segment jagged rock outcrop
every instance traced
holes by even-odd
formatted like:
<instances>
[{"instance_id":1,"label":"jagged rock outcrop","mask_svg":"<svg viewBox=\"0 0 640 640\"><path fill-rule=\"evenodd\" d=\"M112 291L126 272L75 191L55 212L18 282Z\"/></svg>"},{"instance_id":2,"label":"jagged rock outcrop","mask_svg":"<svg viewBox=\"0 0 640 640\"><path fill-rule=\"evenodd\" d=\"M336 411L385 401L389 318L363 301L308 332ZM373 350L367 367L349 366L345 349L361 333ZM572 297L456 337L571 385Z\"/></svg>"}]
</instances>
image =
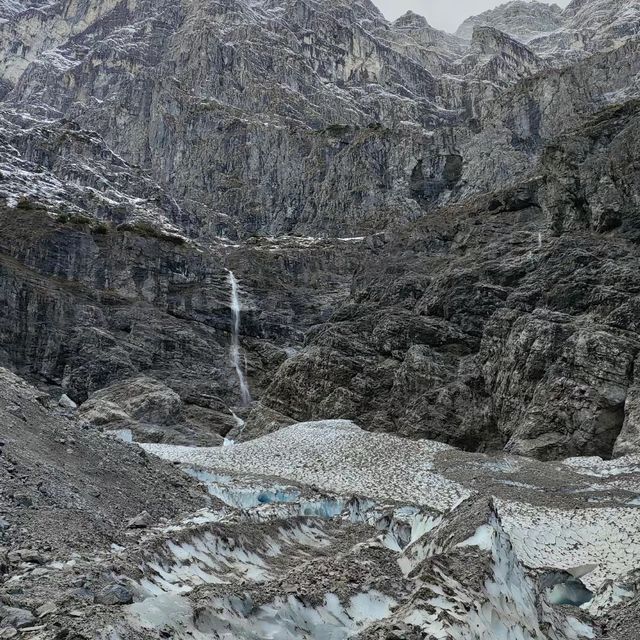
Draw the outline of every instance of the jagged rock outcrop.
<instances>
[{"instance_id":1,"label":"jagged rock outcrop","mask_svg":"<svg viewBox=\"0 0 640 640\"><path fill-rule=\"evenodd\" d=\"M418 15L412 11L408 11L392 23L389 28L378 30L379 36L390 43L392 47L413 60L436 75L451 72L455 60L464 53L467 47L465 42L447 33L432 27L423 16Z\"/></svg>"},{"instance_id":2,"label":"jagged rock outcrop","mask_svg":"<svg viewBox=\"0 0 640 640\"><path fill-rule=\"evenodd\" d=\"M511 84L521 78L533 75L546 68L545 62L524 45L494 27L486 26L479 26L474 29L469 53L458 62L459 73L499 84Z\"/></svg>"},{"instance_id":3,"label":"jagged rock outcrop","mask_svg":"<svg viewBox=\"0 0 640 640\"><path fill-rule=\"evenodd\" d=\"M270 409L298 420L322 416L356 418L367 427L429 437L467 448L504 446L515 453L551 458L569 455L611 455L625 422L627 395L634 382L634 362L640 349L640 338L633 320L638 287L634 274L638 268L637 238L638 222L633 199L620 196L636 192L634 131L639 114L636 102L622 109L607 109L578 130L565 135L546 151L537 172L545 178L511 191L441 211L399 231L360 270L350 299L328 322L309 333L309 347L283 365L261 402ZM615 224L599 224L604 213L617 216ZM633 430L632 399L624 433Z\"/></svg>"},{"instance_id":4,"label":"jagged rock outcrop","mask_svg":"<svg viewBox=\"0 0 640 640\"><path fill-rule=\"evenodd\" d=\"M1 361L80 403L104 389L146 376L178 396L182 411L162 437L217 438L239 428L231 411L238 402L237 378L228 358L230 319L227 269L232 269L241 282L243 351L254 398L265 396L242 432L245 437L306 417L357 417L368 428L435 437L471 449L501 448L548 457L577 453L610 454L623 425L637 339L632 321L636 292L627 270L634 269L636 180L632 162L623 161L625 140L633 138L640 50L633 26L621 29L623 15L634 21L635 3L623 8L617 0L574 2L563 12L531 2L533 32L562 21L552 34L519 42L523 3L500 8L492 26L477 25L471 43L436 30L414 13L389 24L371 2L273 0L258 4L237 0L212 3L93 3L70 7L62 0L46 6L14 9L0 25L1 126L0 197L5 198L0 245ZM115 402L104 415L147 431L151 426ZM601 341L622 355L613 363L590 348ZM572 58L560 40L573 32L583 44ZM528 358L547 337L558 347ZM504 368L524 375L517 383L505 379ZM522 332L531 337L531 345L520 345ZM605 256L617 255L617 270Z\"/></svg>"},{"instance_id":5,"label":"jagged rock outcrop","mask_svg":"<svg viewBox=\"0 0 640 640\"><path fill-rule=\"evenodd\" d=\"M589 56L595 52L615 49L628 38L637 35L640 18L640 4L635 0L572 0L566 8L562 9L555 4L526 0L513 0L464 21L455 35L470 41L474 28L488 26L499 29L526 44L537 53L545 58L568 62Z\"/></svg>"},{"instance_id":6,"label":"jagged rock outcrop","mask_svg":"<svg viewBox=\"0 0 640 640\"><path fill-rule=\"evenodd\" d=\"M634 165L635 147L640 140L639 101L630 101L602 111L578 133L572 132L560 137L545 150L542 161L544 170L547 177L542 202L554 230L559 233L576 229L590 229L600 232L607 232L617 229L632 240L637 241L639 190L640 185L638 175Z\"/></svg>"},{"instance_id":7,"label":"jagged rock outcrop","mask_svg":"<svg viewBox=\"0 0 640 640\"><path fill-rule=\"evenodd\" d=\"M630 37L636 37L640 23L640 3L636 0L573 0L563 11L563 27L546 35L542 35L529 43L533 47L541 53L559 56L568 61L584 57L599 51L613 50Z\"/></svg>"},{"instance_id":8,"label":"jagged rock outcrop","mask_svg":"<svg viewBox=\"0 0 640 640\"><path fill-rule=\"evenodd\" d=\"M564 23L562 9L556 4L527 0L514 0L501 4L497 7L466 19L457 30L456 35L461 38L471 40L475 28L489 26L495 28L511 35L525 43L536 37L561 28Z\"/></svg>"},{"instance_id":9,"label":"jagged rock outcrop","mask_svg":"<svg viewBox=\"0 0 640 640\"><path fill-rule=\"evenodd\" d=\"M618 456L622 456L634 453L640 449L640 390L636 381L627 390L624 409L624 422L615 444L614 451L614 455ZM634 371L637 370L638 361L634 361Z\"/></svg>"}]
</instances>

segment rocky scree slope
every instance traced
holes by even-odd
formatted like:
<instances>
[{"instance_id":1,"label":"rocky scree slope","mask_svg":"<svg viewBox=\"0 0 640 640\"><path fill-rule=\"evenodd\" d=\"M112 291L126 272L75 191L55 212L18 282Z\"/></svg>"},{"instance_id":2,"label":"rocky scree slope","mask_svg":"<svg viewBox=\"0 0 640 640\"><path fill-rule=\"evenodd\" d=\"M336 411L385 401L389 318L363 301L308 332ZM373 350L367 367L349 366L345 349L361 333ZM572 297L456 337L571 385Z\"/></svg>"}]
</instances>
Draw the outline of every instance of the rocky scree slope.
<instances>
[{"instance_id":1,"label":"rocky scree slope","mask_svg":"<svg viewBox=\"0 0 640 640\"><path fill-rule=\"evenodd\" d=\"M55 2L47 5L13 6L0 23L2 238L0 252L2 362L81 404L97 393L83 411L95 423L130 428L147 439L214 444L236 424L229 410L238 404L238 387L227 357L231 326L227 267L239 278L244 309L241 331L253 395L264 399L252 412L246 436L308 417L356 417L368 428L436 436L470 449L501 447L542 456L623 451L634 441L633 377L636 337L631 321L612 321L617 307L634 304L635 284L622 276L635 266L633 148L628 162L624 140L632 136L639 63L634 4L607 0L570 3L546 43L481 25L468 41L437 31L413 13L389 24L370 2L228 0L212 3ZM526 380L503 380L497 373L507 360L520 372L517 312L544 317L557 344L574 335L575 348L557 361L552 350L533 366ZM625 356L597 374L601 361L588 345L598 340L602 331ZM522 11L537 10L516 2L501 10L523 25ZM580 55L568 55L563 38L580 33ZM417 283L396 294L374 290L414 278ZM122 397L122 383L133 380L133 398ZM543 412L555 417L545 433Z\"/></svg>"}]
</instances>

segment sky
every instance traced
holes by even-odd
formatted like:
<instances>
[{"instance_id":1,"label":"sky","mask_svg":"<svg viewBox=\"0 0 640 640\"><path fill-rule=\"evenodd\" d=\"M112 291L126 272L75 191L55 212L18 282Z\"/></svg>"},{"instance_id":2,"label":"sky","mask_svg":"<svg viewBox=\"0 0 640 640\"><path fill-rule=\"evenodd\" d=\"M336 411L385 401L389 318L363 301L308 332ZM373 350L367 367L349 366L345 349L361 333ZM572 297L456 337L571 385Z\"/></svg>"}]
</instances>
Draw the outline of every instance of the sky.
<instances>
[{"instance_id":1,"label":"sky","mask_svg":"<svg viewBox=\"0 0 640 640\"><path fill-rule=\"evenodd\" d=\"M469 16L479 14L486 10L504 3L507 0L373 0L387 18L392 20L411 10L425 17L432 26L452 32ZM565 7L570 0L554 0L558 5Z\"/></svg>"}]
</instances>

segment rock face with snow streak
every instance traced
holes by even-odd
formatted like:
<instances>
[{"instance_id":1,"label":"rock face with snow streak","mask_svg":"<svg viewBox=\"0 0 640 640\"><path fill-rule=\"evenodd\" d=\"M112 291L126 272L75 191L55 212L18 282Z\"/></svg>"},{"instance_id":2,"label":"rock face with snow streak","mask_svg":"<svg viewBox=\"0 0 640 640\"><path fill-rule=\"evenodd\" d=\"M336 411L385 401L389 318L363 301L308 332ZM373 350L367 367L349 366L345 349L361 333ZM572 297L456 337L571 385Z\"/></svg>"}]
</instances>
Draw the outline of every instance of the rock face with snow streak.
<instances>
[{"instance_id":1,"label":"rock face with snow streak","mask_svg":"<svg viewBox=\"0 0 640 640\"><path fill-rule=\"evenodd\" d=\"M237 423L231 412L242 402L228 355L231 319L226 268L238 274L243 308L241 333L252 396L258 399L243 432L245 438L301 419L355 417L365 428L432 437L473 450L502 448L547 458L577 454L611 455L626 419L638 339L634 320L638 184L634 172L636 122L640 49L635 29L636 3L602 0L572 2L564 12L536 3L511 2L464 39L443 33L412 12L389 24L372 3L336 0L115 3L103 0L78 5L61 0L48 4L7 4L0 25L0 187L2 236L0 240L0 360L80 404L96 392L144 376L176 394L183 409L171 439L178 443L183 427L201 444L227 434Z\"/></svg>"},{"instance_id":2,"label":"rock face with snow streak","mask_svg":"<svg viewBox=\"0 0 640 640\"><path fill-rule=\"evenodd\" d=\"M469 18L462 23L456 34L459 38L471 40L474 28L488 26L501 30L529 46L540 55L552 59L569 61L578 59L599 51L615 49L627 39L636 37L640 20L640 4L635 0L573 0L563 11L557 5L529 0L512 0L493 9Z\"/></svg>"},{"instance_id":3,"label":"rock face with snow streak","mask_svg":"<svg viewBox=\"0 0 640 640\"><path fill-rule=\"evenodd\" d=\"M456 33L458 37L468 40L472 37L474 29L478 27L490 26L515 37L522 42L526 42L543 34L557 30L563 25L563 13L558 5L534 0L515 0L501 4L496 8L468 18L461 24Z\"/></svg>"},{"instance_id":4,"label":"rock face with snow streak","mask_svg":"<svg viewBox=\"0 0 640 640\"><path fill-rule=\"evenodd\" d=\"M471 184L456 168L467 144L485 154L492 144L477 137L478 123L484 130L494 124L473 121L496 94L496 85L512 84L544 68L531 51L482 26L473 40L470 55L493 55L474 74L463 43L408 15L389 25L370 2L254 3L232 0L222 3L125 5L99 1L68 12L63 1L39 10L20 11L0 26L0 76L7 87L2 106L10 163L20 164L25 180L13 178L5 193L28 193L49 206L79 209L107 219L144 218L181 228L191 234L245 236L256 233L299 233L317 235L360 235L419 215L422 207L455 195L460 188L482 189L484 183ZM623 10L611 1L585 24L576 6L574 28L591 33L600 18L607 24ZM525 145L534 154L540 143L533 132L522 141L510 141L511 151ZM523 170L507 156L509 179L515 179ZM429 184L416 198L414 182L422 174ZM597 74L603 93L617 89ZM94 155L89 172L79 156ZM634 34L618 34L618 45ZM566 113L561 124L566 125L575 113ZM522 118L513 112L500 119ZM75 185L65 194L67 181Z\"/></svg>"}]
</instances>

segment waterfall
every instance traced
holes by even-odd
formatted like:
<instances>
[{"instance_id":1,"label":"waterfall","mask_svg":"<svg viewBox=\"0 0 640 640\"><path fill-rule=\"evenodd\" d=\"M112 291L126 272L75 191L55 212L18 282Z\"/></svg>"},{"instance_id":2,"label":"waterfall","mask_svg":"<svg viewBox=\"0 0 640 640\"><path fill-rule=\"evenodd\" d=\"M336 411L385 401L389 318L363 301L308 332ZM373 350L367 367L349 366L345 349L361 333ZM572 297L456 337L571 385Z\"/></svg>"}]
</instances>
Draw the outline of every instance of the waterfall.
<instances>
[{"instance_id":1,"label":"waterfall","mask_svg":"<svg viewBox=\"0 0 640 640\"><path fill-rule=\"evenodd\" d=\"M245 421L243 419L236 415L234 411L230 409L231 414L236 422L236 426L238 429L237 433L235 436L236 438L240 436L244 430L245 425ZM223 447L232 446L236 443L236 440L225 436L223 443ZM232 428L231 432L235 431Z\"/></svg>"},{"instance_id":2,"label":"waterfall","mask_svg":"<svg viewBox=\"0 0 640 640\"><path fill-rule=\"evenodd\" d=\"M231 303L230 307L232 312L232 335L230 352L231 362L236 372L240 387L241 399L241 406L248 406L251 402L251 397L249 388L243 368L241 365L239 335L241 316L241 306L239 298L239 291L237 279L231 270L228 270L228 278L231 290Z\"/></svg>"}]
</instances>

